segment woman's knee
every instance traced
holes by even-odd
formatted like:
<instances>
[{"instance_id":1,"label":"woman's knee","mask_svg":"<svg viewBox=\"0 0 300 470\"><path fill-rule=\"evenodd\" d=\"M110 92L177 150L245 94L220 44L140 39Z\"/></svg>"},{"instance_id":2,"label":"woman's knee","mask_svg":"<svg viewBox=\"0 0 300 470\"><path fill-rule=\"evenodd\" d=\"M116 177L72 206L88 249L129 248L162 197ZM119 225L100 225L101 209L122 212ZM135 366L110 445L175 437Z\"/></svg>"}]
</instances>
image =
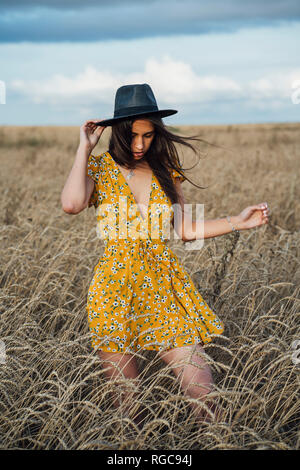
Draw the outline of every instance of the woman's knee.
<instances>
[{"instance_id":1,"label":"woman's knee","mask_svg":"<svg viewBox=\"0 0 300 470\"><path fill-rule=\"evenodd\" d=\"M111 353L100 350L98 350L98 355L101 360L103 371L107 378L113 380L110 384L110 390L111 402L116 409L123 405L126 407L131 405L136 400L134 400L138 395L140 381L135 357L131 354L117 353Z\"/></svg>"}]
</instances>

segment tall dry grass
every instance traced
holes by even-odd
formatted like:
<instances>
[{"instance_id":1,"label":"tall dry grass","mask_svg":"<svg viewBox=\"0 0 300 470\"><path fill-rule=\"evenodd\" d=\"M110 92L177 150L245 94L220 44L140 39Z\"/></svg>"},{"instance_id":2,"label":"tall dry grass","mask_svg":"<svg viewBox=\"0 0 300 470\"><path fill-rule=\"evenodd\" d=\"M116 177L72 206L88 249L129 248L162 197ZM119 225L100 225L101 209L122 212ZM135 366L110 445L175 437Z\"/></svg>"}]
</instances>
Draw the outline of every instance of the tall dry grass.
<instances>
[{"instance_id":1,"label":"tall dry grass","mask_svg":"<svg viewBox=\"0 0 300 470\"><path fill-rule=\"evenodd\" d=\"M154 351L145 351L137 355L141 381L140 401L149 413L142 433L135 429L131 418L114 409L108 394L117 385L106 380L98 357L91 348L85 308L87 291L95 265L103 250L102 242L96 237L94 208L86 210L76 216L67 215L61 209L60 194L73 161L79 140L79 127L2 127L0 134L1 160L1 297L0 338L6 347L6 361L0 365L0 448L5 449L299 449L299 387L300 367L292 359L292 343L299 338L300 243L299 136L300 124L268 124L180 128L183 133L200 132L203 138L224 147L220 149L203 145L200 149L208 154L190 174L192 180L209 189L201 190L185 182L183 187L188 203L205 203L205 218L216 218L238 213L246 206L267 201L271 211L269 225L240 233L239 239L233 234L206 240L202 250L188 252L181 241L171 239L170 246L179 257L207 302L225 323L225 333L204 348L216 382L216 397L224 412L223 421L198 428L194 425L188 398L181 392L172 372ZM197 161L190 152L182 154L185 167L190 167ZM95 152L105 151L108 137L105 133Z\"/></svg>"}]
</instances>

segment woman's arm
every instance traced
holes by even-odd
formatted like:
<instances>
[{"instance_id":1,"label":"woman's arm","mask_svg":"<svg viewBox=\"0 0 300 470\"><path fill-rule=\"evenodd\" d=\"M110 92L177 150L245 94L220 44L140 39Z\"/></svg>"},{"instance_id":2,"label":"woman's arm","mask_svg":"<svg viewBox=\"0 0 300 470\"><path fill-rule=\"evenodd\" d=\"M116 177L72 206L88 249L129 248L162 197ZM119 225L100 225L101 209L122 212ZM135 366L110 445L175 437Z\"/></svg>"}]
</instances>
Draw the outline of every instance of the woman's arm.
<instances>
[{"instance_id":1,"label":"woman's arm","mask_svg":"<svg viewBox=\"0 0 300 470\"><path fill-rule=\"evenodd\" d=\"M86 174L87 163L91 150L87 147L79 145L76 155L75 160L66 182L61 194L61 202L64 212L71 214L77 214L84 208L87 196L88 190L93 190L94 181L91 180Z\"/></svg>"},{"instance_id":2,"label":"woman's arm","mask_svg":"<svg viewBox=\"0 0 300 470\"><path fill-rule=\"evenodd\" d=\"M230 216L230 225L226 218L199 221L193 222L190 215L184 209L185 200L181 186L181 182L176 180L175 184L180 200L180 212L179 217L175 218L176 222L174 227L179 237L185 242L192 241L198 239L215 237L232 232L232 224L236 230L244 230L256 227L268 223L268 218L269 210L266 203L250 206L245 209L237 216Z\"/></svg>"},{"instance_id":3,"label":"woman's arm","mask_svg":"<svg viewBox=\"0 0 300 470\"><path fill-rule=\"evenodd\" d=\"M80 128L80 142L73 165L61 194L61 202L64 212L71 214L77 214L87 207L89 199L94 189L94 181L86 174L89 155L98 142L101 135L105 127L97 126L93 122L99 122L99 120L91 120L85 122Z\"/></svg>"}]
</instances>

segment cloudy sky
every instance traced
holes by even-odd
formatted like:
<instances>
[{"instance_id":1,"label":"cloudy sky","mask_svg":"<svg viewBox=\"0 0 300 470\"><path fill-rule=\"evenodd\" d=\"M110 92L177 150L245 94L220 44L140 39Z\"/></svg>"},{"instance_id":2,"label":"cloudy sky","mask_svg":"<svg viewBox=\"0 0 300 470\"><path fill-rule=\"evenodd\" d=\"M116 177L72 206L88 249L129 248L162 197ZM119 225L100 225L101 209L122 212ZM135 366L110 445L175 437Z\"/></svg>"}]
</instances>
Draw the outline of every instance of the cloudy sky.
<instances>
[{"instance_id":1,"label":"cloudy sky","mask_svg":"<svg viewBox=\"0 0 300 470\"><path fill-rule=\"evenodd\" d=\"M300 0L225 0L77 0L0 0L0 125L79 125L86 120L112 117L115 92L118 87L130 83L150 83L160 108L175 108L179 113L164 120L168 124L220 124L300 121L300 74L299 51L300 27Z\"/></svg>"}]
</instances>

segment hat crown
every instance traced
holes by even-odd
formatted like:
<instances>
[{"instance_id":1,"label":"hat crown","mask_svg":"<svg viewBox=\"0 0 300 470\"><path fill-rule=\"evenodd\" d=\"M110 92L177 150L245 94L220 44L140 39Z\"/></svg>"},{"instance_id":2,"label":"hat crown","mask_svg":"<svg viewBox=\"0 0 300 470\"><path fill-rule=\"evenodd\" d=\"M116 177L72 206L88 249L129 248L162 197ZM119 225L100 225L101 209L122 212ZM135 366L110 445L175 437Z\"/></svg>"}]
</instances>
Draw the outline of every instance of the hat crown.
<instances>
[{"instance_id":1,"label":"hat crown","mask_svg":"<svg viewBox=\"0 0 300 470\"><path fill-rule=\"evenodd\" d=\"M95 124L103 126L111 125L125 119L131 119L135 117L143 117L151 115L159 116L160 118L169 116L178 112L172 109L165 109L159 110L157 104L154 94L151 88L148 84L144 83L145 84L135 84L125 85L118 88L115 97L114 117L110 119L105 119Z\"/></svg>"},{"instance_id":2,"label":"hat crown","mask_svg":"<svg viewBox=\"0 0 300 470\"><path fill-rule=\"evenodd\" d=\"M115 102L115 111L119 111L124 108L151 106L153 110L157 110L157 104L153 92L151 88L148 84L132 84L130 85L126 85L119 88L116 93Z\"/></svg>"}]
</instances>

